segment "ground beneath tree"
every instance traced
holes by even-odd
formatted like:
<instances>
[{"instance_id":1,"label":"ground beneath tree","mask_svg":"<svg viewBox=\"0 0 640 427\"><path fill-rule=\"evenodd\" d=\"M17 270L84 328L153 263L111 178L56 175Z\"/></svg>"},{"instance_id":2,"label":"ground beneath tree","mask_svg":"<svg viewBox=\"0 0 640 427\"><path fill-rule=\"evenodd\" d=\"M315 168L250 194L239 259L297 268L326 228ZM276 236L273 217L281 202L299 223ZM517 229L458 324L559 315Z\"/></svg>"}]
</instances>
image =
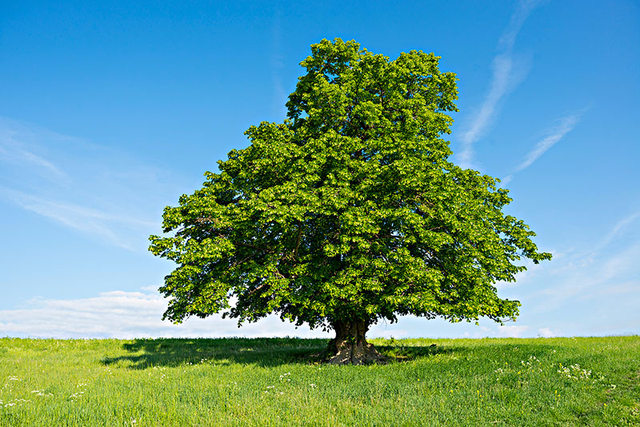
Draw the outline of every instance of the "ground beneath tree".
<instances>
[{"instance_id":1,"label":"ground beneath tree","mask_svg":"<svg viewBox=\"0 0 640 427\"><path fill-rule=\"evenodd\" d=\"M325 363L339 365L386 364L389 359L375 349L374 345L367 342L365 336L368 328L364 322L350 322L348 323L338 323L333 326L336 332L336 337L330 341L323 358Z\"/></svg>"}]
</instances>

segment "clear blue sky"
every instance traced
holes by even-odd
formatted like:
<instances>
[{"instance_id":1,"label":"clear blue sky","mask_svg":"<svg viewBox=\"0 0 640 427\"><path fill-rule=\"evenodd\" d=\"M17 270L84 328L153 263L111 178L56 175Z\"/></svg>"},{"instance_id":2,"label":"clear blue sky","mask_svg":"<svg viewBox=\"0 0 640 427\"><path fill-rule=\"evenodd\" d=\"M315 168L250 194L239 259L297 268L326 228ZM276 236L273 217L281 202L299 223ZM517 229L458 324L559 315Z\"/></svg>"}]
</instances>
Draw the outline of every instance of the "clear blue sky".
<instances>
[{"instance_id":1,"label":"clear blue sky","mask_svg":"<svg viewBox=\"0 0 640 427\"><path fill-rule=\"evenodd\" d=\"M522 300L520 319L503 327L490 322L456 324L412 318L374 327L370 335L442 337L607 335L640 333L640 29L640 5L632 1L553 1L289 2L279 1L97 2L0 1L0 336L71 337L326 335L270 319L237 330L234 321L192 320L178 327L159 320L166 304L156 290L173 265L147 253L147 235L160 233L162 208L198 188L209 170L232 149L247 146L243 131L261 121L283 121L287 96L293 91L310 45L324 38L354 39L370 51L396 58L400 52L416 49L441 55L441 69L458 74L460 95L451 141L455 162L501 178L515 200L506 211L526 221L536 233L539 249L553 252L555 258L525 272L515 284L499 284L500 296Z\"/></svg>"}]
</instances>

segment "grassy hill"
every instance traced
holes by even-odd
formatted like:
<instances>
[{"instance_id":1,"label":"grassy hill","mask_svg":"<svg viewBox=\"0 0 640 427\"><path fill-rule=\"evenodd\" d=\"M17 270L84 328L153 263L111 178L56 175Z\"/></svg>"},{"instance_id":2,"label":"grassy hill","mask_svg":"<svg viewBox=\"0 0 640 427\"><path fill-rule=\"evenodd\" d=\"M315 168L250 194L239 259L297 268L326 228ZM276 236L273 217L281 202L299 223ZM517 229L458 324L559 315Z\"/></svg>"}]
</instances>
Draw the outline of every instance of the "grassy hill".
<instances>
[{"instance_id":1,"label":"grassy hill","mask_svg":"<svg viewBox=\"0 0 640 427\"><path fill-rule=\"evenodd\" d=\"M292 425L319 426L501 426L640 425L640 337L451 340L445 339L370 340L395 361L385 366L329 366L316 363L312 355L325 348L327 340L293 339L198 339L64 340L0 339L0 426L210 426L227 425L247 426Z\"/></svg>"}]
</instances>

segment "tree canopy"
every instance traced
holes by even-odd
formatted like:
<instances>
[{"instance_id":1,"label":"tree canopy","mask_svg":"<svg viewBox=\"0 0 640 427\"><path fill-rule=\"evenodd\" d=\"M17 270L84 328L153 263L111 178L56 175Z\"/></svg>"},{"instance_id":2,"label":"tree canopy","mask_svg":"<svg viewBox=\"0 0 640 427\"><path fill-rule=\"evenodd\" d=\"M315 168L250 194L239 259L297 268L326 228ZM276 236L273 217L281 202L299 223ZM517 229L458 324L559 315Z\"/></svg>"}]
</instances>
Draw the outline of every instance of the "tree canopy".
<instances>
[{"instance_id":1,"label":"tree canopy","mask_svg":"<svg viewBox=\"0 0 640 427\"><path fill-rule=\"evenodd\" d=\"M512 281L525 267L516 263L524 257L536 263L552 256L539 251L531 239L535 235L524 222L501 211L511 200L497 179L455 165L448 159L452 152L444 136L449 133L458 93L455 74L438 70L438 56L417 51L401 54L396 60L361 49L359 43L337 39L311 45L312 54L301 63L306 70L289 98L287 119L282 123L263 122L245 131L251 143L247 148L231 151L226 161L218 161L219 173L207 172L203 188L179 198L179 206L165 208L163 219L164 236L150 236L152 253L173 260L178 266L167 276L160 292L170 299L164 318L178 323L190 316L204 317L220 312L241 322L256 321L272 313L300 325L337 331L331 346L332 363L360 363L380 359L364 337L369 327L382 319L393 322L401 315L411 314L429 319L440 316L451 321L476 320L484 316L499 322L517 317L520 302L499 298L495 284L500 281Z\"/></svg>"}]
</instances>

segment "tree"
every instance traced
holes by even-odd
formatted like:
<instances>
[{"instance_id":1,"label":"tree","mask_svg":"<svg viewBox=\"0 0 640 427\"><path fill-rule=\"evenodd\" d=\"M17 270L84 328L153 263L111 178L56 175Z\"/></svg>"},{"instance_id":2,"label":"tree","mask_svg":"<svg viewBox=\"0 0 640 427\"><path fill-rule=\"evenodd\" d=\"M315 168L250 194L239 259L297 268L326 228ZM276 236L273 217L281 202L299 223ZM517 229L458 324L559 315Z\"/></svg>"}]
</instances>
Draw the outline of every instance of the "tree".
<instances>
[{"instance_id":1,"label":"tree","mask_svg":"<svg viewBox=\"0 0 640 427\"><path fill-rule=\"evenodd\" d=\"M401 54L396 60L370 53L354 41L333 40L311 45L312 54L300 64L307 69L287 101L288 117L282 124L263 122L245 131L251 143L246 149L230 151L227 161L218 161L219 173L208 172L202 188L179 199L179 206L165 208L163 219L164 237L150 236L152 253L175 261L178 265L159 290L170 299L164 318L178 323L190 316L204 317L220 312L241 322L254 321L273 313L296 324L336 331L329 345L329 362L358 364L382 360L382 356L364 338L370 326L383 319L394 323L399 315L411 314L429 319L440 316L451 321L477 320L483 315L498 322L517 317L520 302L497 297L496 281L512 281L525 267L513 263L525 257L536 263L552 256L539 251L530 238L535 235L523 222L501 211L511 201L507 190L497 187L498 180L455 165L447 159L453 153L443 135L449 134L457 93L455 73L438 71L439 57L419 51Z\"/></svg>"}]
</instances>

